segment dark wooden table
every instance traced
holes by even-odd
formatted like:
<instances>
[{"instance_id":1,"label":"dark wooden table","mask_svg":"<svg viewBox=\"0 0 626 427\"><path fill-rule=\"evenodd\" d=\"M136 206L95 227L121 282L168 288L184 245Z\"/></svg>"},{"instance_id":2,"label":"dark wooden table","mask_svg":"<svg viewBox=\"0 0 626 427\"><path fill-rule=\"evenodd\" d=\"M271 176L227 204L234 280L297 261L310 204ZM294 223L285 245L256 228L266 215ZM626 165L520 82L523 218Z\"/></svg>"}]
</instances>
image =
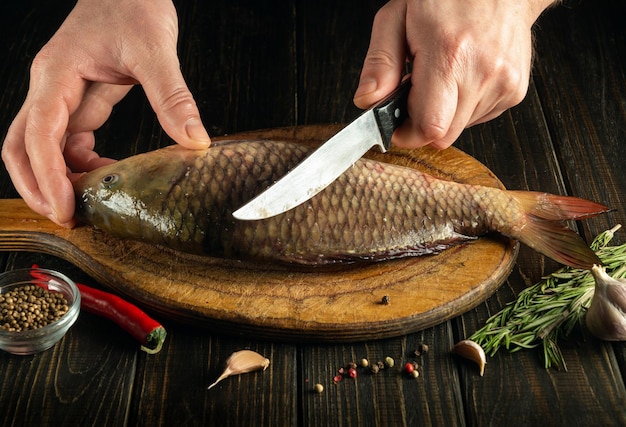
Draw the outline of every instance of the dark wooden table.
<instances>
[{"instance_id":1,"label":"dark wooden table","mask_svg":"<svg viewBox=\"0 0 626 427\"><path fill-rule=\"evenodd\" d=\"M605 343L586 336L563 345L568 371L544 370L538 351L502 352L489 359L485 377L479 377L474 365L457 360L449 352L455 342L471 334L519 292L559 266L522 247L514 270L496 294L472 311L424 331L390 339L340 344L262 342L250 336L223 336L219 330L203 330L167 321L168 337L164 349L154 356L141 352L134 341L107 321L84 313L61 343L44 353L22 357L0 353L0 425L11 425L542 425L626 425L626 348L623 343ZM623 1L569 2L545 14L536 27L536 59L528 94L524 102L492 122L465 130L456 145L492 169L508 188L541 190L596 199L616 208L616 212L578 225L586 240L626 219L623 208L626 183L626 6ZM262 128L351 121L358 113L351 101L367 46L372 18L382 1L192 1L178 2L181 66L212 136ZM33 1L0 3L0 126L2 138L27 93L29 63L72 8L72 1ZM111 118L98 133L98 152L116 159L170 144L139 87L114 110ZM420 358L421 376L415 381L389 371L332 384L336 369L362 356L374 360L389 356L406 361L421 342L429 343L430 353ZM272 360L269 371L232 378L208 392L205 387L218 375L228 354L243 347L257 350ZM7 270L38 264L63 271L80 282L98 286L90 277L65 261L41 253L0 253L0 269ZM4 169L0 170L0 198L18 197ZM316 381L326 385L321 396L311 391ZM624 231L613 242L624 243Z\"/></svg>"}]
</instances>

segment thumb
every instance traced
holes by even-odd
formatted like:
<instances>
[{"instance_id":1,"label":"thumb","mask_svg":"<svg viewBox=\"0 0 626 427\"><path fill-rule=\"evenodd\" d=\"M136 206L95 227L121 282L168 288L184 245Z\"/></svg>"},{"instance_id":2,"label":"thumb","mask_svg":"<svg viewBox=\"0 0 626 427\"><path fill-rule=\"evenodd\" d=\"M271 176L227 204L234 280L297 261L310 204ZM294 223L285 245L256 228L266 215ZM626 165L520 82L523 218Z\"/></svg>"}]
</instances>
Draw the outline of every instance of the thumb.
<instances>
[{"instance_id":1,"label":"thumb","mask_svg":"<svg viewBox=\"0 0 626 427\"><path fill-rule=\"evenodd\" d=\"M368 108L388 94L399 85L406 57L405 49L406 41L405 18L404 20L405 9L396 5L404 2L390 2L378 11L373 23L370 43L361 73L359 84L354 96L354 104L360 108Z\"/></svg>"},{"instance_id":2,"label":"thumb","mask_svg":"<svg viewBox=\"0 0 626 427\"><path fill-rule=\"evenodd\" d=\"M200 149L208 147L211 142L209 135L202 123L196 103L183 78L177 58L165 62L164 66L151 66L146 77L142 80L140 75L137 76L155 113L162 127L169 136L182 146L194 149Z\"/></svg>"}]
</instances>

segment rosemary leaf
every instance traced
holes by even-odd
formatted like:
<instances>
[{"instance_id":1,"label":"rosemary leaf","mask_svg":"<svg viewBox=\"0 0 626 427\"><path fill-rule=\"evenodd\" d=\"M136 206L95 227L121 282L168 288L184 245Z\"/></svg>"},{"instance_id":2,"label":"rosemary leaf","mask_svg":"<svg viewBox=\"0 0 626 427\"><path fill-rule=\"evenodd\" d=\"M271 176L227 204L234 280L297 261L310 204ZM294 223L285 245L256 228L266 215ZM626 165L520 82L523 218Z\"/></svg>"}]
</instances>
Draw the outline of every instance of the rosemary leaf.
<instances>
[{"instance_id":1,"label":"rosemary leaf","mask_svg":"<svg viewBox=\"0 0 626 427\"><path fill-rule=\"evenodd\" d=\"M515 300L507 304L501 311L487 319L484 326L475 332L469 339L481 345L487 355L492 356L503 347L511 353L524 349L542 347L545 368L558 367L568 370L558 342L561 336L567 337L575 328L580 326L593 297L595 283L590 271L564 267L543 278L537 283L520 292ZM626 277L626 244L619 246L608 246L615 232L622 226L618 225L599 234L590 245L606 267L607 273L615 279Z\"/></svg>"}]
</instances>

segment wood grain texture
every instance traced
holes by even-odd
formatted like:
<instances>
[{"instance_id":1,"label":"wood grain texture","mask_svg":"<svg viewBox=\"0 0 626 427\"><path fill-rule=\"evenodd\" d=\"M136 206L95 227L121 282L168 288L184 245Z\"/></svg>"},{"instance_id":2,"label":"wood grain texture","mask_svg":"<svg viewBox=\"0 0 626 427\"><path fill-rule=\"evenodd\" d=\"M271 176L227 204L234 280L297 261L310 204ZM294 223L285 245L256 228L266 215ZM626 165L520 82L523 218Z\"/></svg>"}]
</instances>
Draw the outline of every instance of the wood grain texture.
<instances>
[{"instance_id":1,"label":"wood grain texture","mask_svg":"<svg viewBox=\"0 0 626 427\"><path fill-rule=\"evenodd\" d=\"M625 343L606 344L582 335L563 345L569 372L543 369L539 351L501 352L489 359L485 376L479 378L475 365L455 358L448 352L456 340L468 336L530 284L558 266L523 246L510 276L489 300L457 318L421 331L392 338L351 343L278 343L232 333L218 328L198 328L163 319L169 334L163 349L158 355L144 355L133 340L107 321L83 313L71 331L53 350L25 358L0 353L0 425L185 425L373 426L377 425L518 426L626 425L624 377L626 357ZM576 225L586 238L618 222L626 224L623 207L624 191L626 54L624 1L620 0L567 1L546 13L535 29L536 57L528 96L522 103L491 122L465 130L455 145L487 166L509 188L526 188L580 196L605 202L617 211ZM210 1L175 0L180 20L179 53L183 72L212 136L260 128L350 121L358 111L350 103L367 45L374 12L384 1L311 2L248 0ZM0 2L0 106L0 135L5 133L27 94L29 65L36 52L58 28L74 0ZM118 159L172 143L161 128L141 88L136 88L113 110L111 118L96 134L96 151ZM357 357L409 359L416 344L425 341L432 347L417 381L409 380L395 372L332 383L337 368ZM258 349L273 360L268 371L229 379L218 388L205 391L231 352L243 348ZM0 252L0 269L24 268L34 263L61 270L82 283L99 286L88 274L56 256L30 252ZM18 197L0 164L0 198ZM327 390L320 396L309 391L313 382L322 382ZM625 234L619 232L615 239L623 244Z\"/></svg>"},{"instance_id":2,"label":"wood grain texture","mask_svg":"<svg viewBox=\"0 0 626 427\"><path fill-rule=\"evenodd\" d=\"M129 410L129 424L150 426L157 422L163 425L233 426L244 425L297 425L297 411L299 391L296 379L296 351L293 346L236 339L206 337L194 330L180 330L168 338L169 346L162 354L142 360L136 373L142 387L134 390L134 403ZM254 350L270 359L271 363L265 371L233 376L223 380L209 391L206 387L222 373L226 359L234 352L243 348ZM167 370L167 375L154 375L162 370ZM162 403L174 401L182 403L171 405ZM190 354L189 348L195 349ZM259 411L260 406L265 410Z\"/></svg>"},{"instance_id":3,"label":"wood grain texture","mask_svg":"<svg viewBox=\"0 0 626 427\"><path fill-rule=\"evenodd\" d=\"M512 270L517 250L516 244L508 239L484 238L450 248L440 256L421 257L337 268L300 271L284 266L261 264L188 255L139 242L114 238L89 227L80 227L70 230L62 229L35 215L29 215L28 209L15 200L2 200L0 230L0 248L7 250L39 250L71 261L105 285L140 302L149 309L180 321L280 340L352 341L401 335L437 324L472 308L492 294ZM426 148L418 150L394 150L384 156L371 153L371 157L392 163L416 168L445 179L483 185L502 186L493 174L478 162L456 149L441 151ZM233 139L261 138L318 144L337 131L337 126L313 126L251 132L229 136ZM387 305L381 304L384 295L392 301Z\"/></svg>"},{"instance_id":4,"label":"wood grain texture","mask_svg":"<svg viewBox=\"0 0 626 427\"><path fill-rule=\"evenodd\" d=\"M89 425L98 420L99 425L120 425L127 416L128 406L135 378L134 371L137 354L137 345L126 335L111 333L111 323L81 312L80 319L62 340L49 351L26 357L22 357L0 352L0 381L3 385L0 389L0 425ZM11 419L14 413L21 413L19 423ZM33 405L39 407L37 411L32 410Z\"/></svg>"},{"instance_id":5,"label":"wood grain texture","mask_svg":"<svg viewBox=\"0 0 626 427\"><path fill-rule=\"evenodd\" d=\"M626 3L605 1L598 5L583 3L575 14L562 7L544 18L545 28L557 26L564 36L559 43L549 43L544 36L537 46L536 79L537 90L545 106L546 122L553 140L555 151L562 164L564 182L569 191L600 201L616 209L616 213L603 216L583 227L590 234L613 227L619 220L625 204L626 175L616 172L622 168L626 152L626 129L624 122L626 115L626 58L623 53L626 42ZM624 242L623 236L617 236L616 242ZM594 12L599 6L601 13Z\"/></svg>"},{"instance_id":6,"label":"wood grain texture","mask_svg":"<svg viewBox=\"0 0 626 427\"><path fill-rule=\"evenodd\" d=\"M596 84L613 85L611 74L624 69L619 63L624 56L610 54L611 60L604 58L605 76L598 75L596 67L587 68L579 62L594 55L595 46L613 46L610 40L624 38L623 25L620 31L610 22L623 20L623 14L610 13L620 2L601 2L572 8L563 7L546 14L538 23L536 36L537 56L530 87L525 102L492 122L468 131L459 142L458 147L472 153L498 175L507 187L537 189L598 200L612 206L619 206L623 191L618 182L624 174L612 172L618 169L624 144L608 136L623 133L623 126L609 127L603 117L620 117L624 123L623 107L612 98L623 92L623 83L617 92L598 92ZM569 424L622 425L626 422L626 395L620 373L615 370L613 347L623 350L624 344L608 345L583 334L560 341L569 371L542 370L541 349L522 351L510 354L504 349L488 360L487 371L492 373L478 380L472 364L462 364L460 375L467 412L466 422L470 425L565 425ZM527 287L537 282L541 276L559 268L553 262L522 247L515 267L504 285L487 302L453 322L457 338L467 337ZM617 212L574 225L588 241L598 233L624 220L624 213L619 207ZM592 118L598 131L595 142L586 128ZM623 242L624 234L617 233L615 243ZM580 32L590 32L585 36L578 34L573 41L572 36ZM599 50L607 55L605 47Z\"/></svg>"},{"instance_id":7,"label":"wood grain texture","mask_svg":"<svg viewBox=\"0 0 626 427\"><path fill-rule=\"evenodd\" d=\"M449 323L444 323L415 334L388 340L370 341L363 343L326 346L307 346L302 350L303 366L308 367L300 375L302 383L307 384L307 388L302 394L305 418L305 425L328 425L345 426L360 425L383 426L407 426L426 425L457 426L464 425L464 407L457 375L457 366L449 351L454 342ZM335 384L333 379L338 370L352 361L358 362L363 357L371 363L383 361L388 357L394 358L394 367L384 369L373 375L367 369L357 368L357 379L345 378ZM403 373L402 368L408 362L418 363L419 378L415 379ZM415 351L423 342L429 345L429 352L420 356L415 356ZM314 383L321 383L325 388L324 394L318 395L310 391ZM327 417L328 413L335 414L337 418L328 423Z\"/></svg>"}]
</instances>

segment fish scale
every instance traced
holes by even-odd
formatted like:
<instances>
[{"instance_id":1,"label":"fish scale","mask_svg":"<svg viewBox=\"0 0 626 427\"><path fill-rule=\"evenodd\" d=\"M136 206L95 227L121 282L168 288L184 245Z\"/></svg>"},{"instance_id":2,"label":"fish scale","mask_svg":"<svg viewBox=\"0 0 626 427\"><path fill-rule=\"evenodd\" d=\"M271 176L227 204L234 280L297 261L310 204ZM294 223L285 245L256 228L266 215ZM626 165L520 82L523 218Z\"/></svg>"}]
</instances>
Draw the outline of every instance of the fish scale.
<instances>
[{"instance_id":1,"label":"fish scale","mask_svg":"<svg viewBox=\"0 0 626 427\"><path fill-rule=\"evenodd\" d=\"M345 262L374 261L436 253L454 244L493 232L499 232L520 240L539 251L569 265L588 266L598 260L576 233L563 227L561 220L587 217L606 211L606 207L583 199L532 192L503 190L442 180L416 170L366 159L359 160L334 182L308 201L280 215L258 221L241 221L234 218L232 212L283 176L311 152L311 148L285 142L267 141L219 142L206 150L190 150L174 146L134 156L83 175L75 184L78 219L121 237L138 239L189 252L221 257L264 260L313 265ZM124 201L117 205L110 200Z\"/></svg>"}]
</instances>

